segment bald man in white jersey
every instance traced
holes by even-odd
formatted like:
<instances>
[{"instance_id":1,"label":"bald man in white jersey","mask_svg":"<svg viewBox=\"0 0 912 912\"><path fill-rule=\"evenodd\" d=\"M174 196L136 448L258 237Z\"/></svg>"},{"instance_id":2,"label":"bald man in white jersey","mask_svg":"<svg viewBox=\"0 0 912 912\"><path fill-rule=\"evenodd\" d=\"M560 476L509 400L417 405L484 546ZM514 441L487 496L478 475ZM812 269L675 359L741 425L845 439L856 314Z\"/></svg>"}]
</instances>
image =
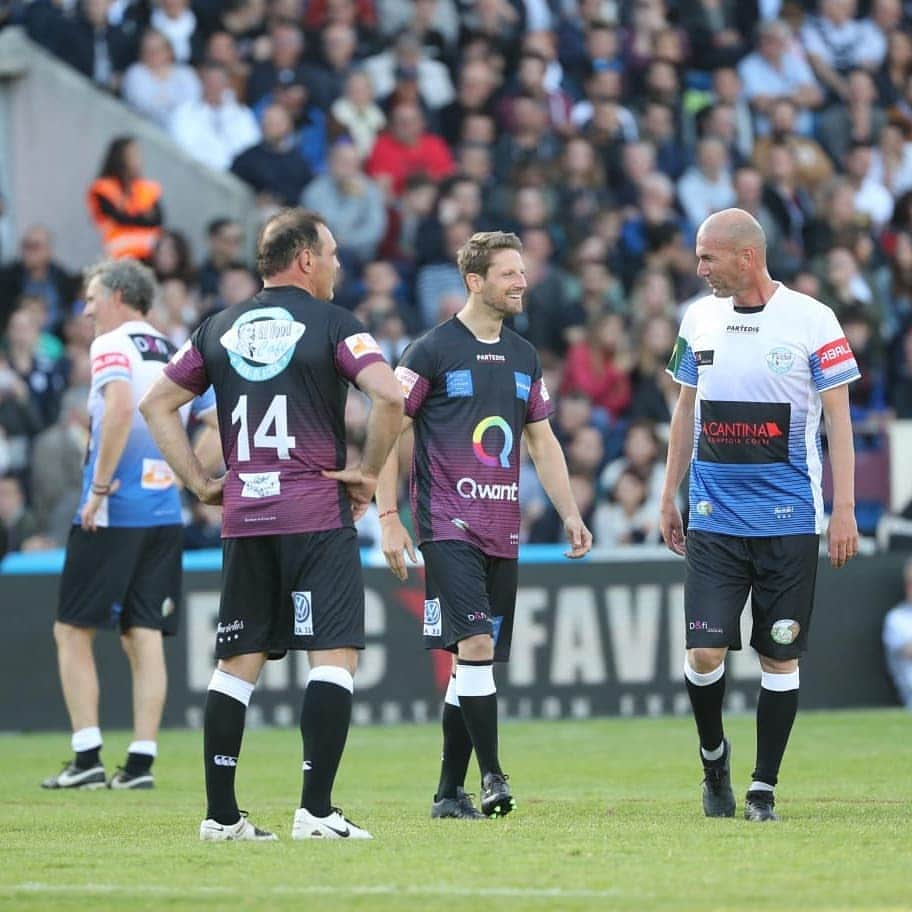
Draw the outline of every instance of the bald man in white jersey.
<instances>
[{"instance_id":1,"label":"bald man in white jersey","mask_svg":"<svg viewBox=\"0 0 912 912\"><path fill-rule=\"evenodd\" d=\"M685 680L700 738L705 816L734 817L735 801L730 779L731 746L724 735L722 718L727 650L740 648L740 616L750 592L753 623L751 645L758 651L762 673L758 703L756 764L746 798L745 818L752 821L774 821L774 787L798 705L799 657L805 653L813 602L820 534L826 529L831 564L840 568L858 552L858 535L854 512L854 453L847 384L860 376L852 351L831 309L771 278L766 267L766 238L757 220L741 209L728 209L710 216L699 229L696 244L699 273L712 292L687 308L668 370L682 386L672 419L661 510L661 531L670 550L686 557L685 600L686 640ZM834 485L833 508L827 525L823 511L822 460L819 432L821 414L825 420ZM688 465L690 469L690 510L686 537L675 497Z\"/></svg>"}]
</instances>

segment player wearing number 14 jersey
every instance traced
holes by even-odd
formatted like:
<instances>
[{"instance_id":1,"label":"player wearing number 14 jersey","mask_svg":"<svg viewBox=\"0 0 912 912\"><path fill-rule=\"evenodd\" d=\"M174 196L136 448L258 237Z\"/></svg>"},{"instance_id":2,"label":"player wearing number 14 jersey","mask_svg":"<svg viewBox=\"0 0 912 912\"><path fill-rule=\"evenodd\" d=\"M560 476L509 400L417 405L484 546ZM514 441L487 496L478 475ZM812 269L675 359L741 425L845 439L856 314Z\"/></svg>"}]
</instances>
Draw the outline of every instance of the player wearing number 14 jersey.
<instances>
[{"instance_id":1,"label":"player wearing number 14 jersey","mask_svg":"<svg viewBox=\"0 0 912 912\"><path fill-rule=\"evenodd\" d=\"M264 661L282 657L288 649L308 651L311 668L300 718L304 750L304 787L292 831L293 838L371 838L331 805L331 792L349 727L357 652L364 647L364 594L354 521L365 511L400 424L403 406L398 384L374 340L350 313L328 302L339 267L335 241L320 216L301 210L284 210L267 222L258 247L258 269L266 287L252 300L219 313L203 323L165 369L165 375L144 399L142 410L163 454L188 487L206 501L223 503L223 581L216 642L217 667L210 682L205 715L205 763L208 811L199 831L203 840L276 838L245 820L238 809L233 785L247 706ZM226 473L223 481L206 478L173 418L180 403L210 384L214 386ZM357 384L373 400L361 467L346 471L344 411L349 382Z\"/></svg>"},{"instance_id":2,"label":"player wearing number 14 jersey","mask_svg":"<svg viewBox=\"0 0 912 912\"><path fill-rule=\"evenodd\" d=\"M573 559L584 556L592 542L572 495L563 454L548 422L551 406L533 346L502 324L505 318L520 313L526 284L520 241L513 233L476 233L459 252L458 263L469 293L467 303L456 316L427 333L406 350L396 372L406 398L404 428L414 426L415 445L411 479L412 510L426 572L424 631L427 648L442 648L454 653L453 674L446 694L442 720L444 741L441 777L432 807L433 818L480 818L463 789L471 751L475 750L482 778L481 811L488 816L506 815L515 804L498 759L496 690L492 663L509 659L517 583L519 449L523 435L543 485L564 523ZM397 457L392 455L385 466L377 490L385 558L396 576L405 579L404 548L414 560L413 544L399 519L397 505Z\"/></svg>"}]
</instances>

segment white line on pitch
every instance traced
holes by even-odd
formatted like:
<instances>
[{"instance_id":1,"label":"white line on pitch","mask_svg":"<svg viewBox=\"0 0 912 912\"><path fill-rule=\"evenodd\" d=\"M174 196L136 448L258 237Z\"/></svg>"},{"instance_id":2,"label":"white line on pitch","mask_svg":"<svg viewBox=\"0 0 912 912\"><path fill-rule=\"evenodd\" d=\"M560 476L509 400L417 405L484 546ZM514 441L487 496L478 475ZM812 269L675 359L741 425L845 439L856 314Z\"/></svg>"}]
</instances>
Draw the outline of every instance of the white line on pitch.
<instances>
[{"instance_id":1,"label":"white line on pitch","mask_svg":"<svg viewBox=\"0 0 912 912\"><path fill-rule=\"evenodd\" d=\"M589 890L553 888L427 886L376 884L372 885L317 885L257 887L255 892L277 896L336 895L433 895L458 897L575 898L610 898L620 895L620 890ZM164 897L213 896L236 897L244 892L243 887L213 886L172 887L152 884L55 884L36 882L26 882L0 888L0 895L12 895L26 893L38 894L127 895L151 895Z\"/></svg>"}]
</instances>

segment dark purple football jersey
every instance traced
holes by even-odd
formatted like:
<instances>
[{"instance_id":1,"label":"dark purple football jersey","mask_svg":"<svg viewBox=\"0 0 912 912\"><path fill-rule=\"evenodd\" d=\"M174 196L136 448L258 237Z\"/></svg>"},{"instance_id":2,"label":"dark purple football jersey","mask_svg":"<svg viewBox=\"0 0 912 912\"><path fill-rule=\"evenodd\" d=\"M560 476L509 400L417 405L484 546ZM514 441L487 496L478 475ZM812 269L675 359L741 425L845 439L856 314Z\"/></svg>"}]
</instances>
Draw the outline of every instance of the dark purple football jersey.
<instances>
[{"instance_id":1,"label":"dark purple football jersey","mask_svg":"<svg viewBox=\"0 0 912 912\"><path fill-rule=\"evenodd\" d=\"M396 372L406 398L405 411L414 421L415 444L410 486L411 504L419 541L459 540L469 542L491 557L517 557L520 520L518 492L521 435L526 424L548 418L553 407L542 379L539 358L533 346L505 326L497 342L480 340L455 316L417 339L406 351Z\"/></svg>"},{"instance_id":2,"label":"dark purple football jersey","mask_svg":"<svg viewBox=\"0 0 912 912\"><path fill-rule=\"evenodd\" d=\"M376 341L348 311L317 299L293 286L266 288L251 300L212 316L197 329L164 369L170 380L195 393L214 386L223 454L228 471L223 498L223 538L329 530L352 525L350 506L342 485L321 475L323 470L344 469L346 458L344 413L348 386L368 364L384 360Z\"/></svg>"}]
</instances>

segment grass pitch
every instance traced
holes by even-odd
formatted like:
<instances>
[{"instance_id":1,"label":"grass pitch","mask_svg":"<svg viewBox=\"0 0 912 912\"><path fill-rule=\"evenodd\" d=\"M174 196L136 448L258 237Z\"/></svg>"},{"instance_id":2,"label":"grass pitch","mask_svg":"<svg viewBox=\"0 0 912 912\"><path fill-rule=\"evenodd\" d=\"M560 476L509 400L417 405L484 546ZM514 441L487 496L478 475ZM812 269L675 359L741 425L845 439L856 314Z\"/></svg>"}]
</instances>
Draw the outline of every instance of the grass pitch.
<instances>
[{"instance_id":1,"label":"grass pitch","mask_svg":"<svg viewBox=\"0 0 912 912\"><path fill-rule=\"evenodd\" d=\"M373 842L291 842L290 826L300 786L299 737L296 730L249 730L238 772L240 802L257 824L278 831L282 842L266 844L202 844L197 835L204 809L200 732L164 732L156 768L158 788L151 792L45 792L37 784L69 754L66 735L0 736L0 908L21 910L107 909L422 910L441 908L516 910L734 910L911 909L912 905L912 718L898 710L799 715L777 793L779 824L703 819L695 732L689 719L610 720L502 724L502 757L519 803L517 812L499 822L432 821L427 817L437 774L440 736L436 725L353 729L334 798L351 818L373 831ZM733 744L733 778L740 805L753 762L753 718L741 716L726 725ZM122 758L129 735L108 731L103 756L110 768Z\"/></svg>"}]
</instances>

